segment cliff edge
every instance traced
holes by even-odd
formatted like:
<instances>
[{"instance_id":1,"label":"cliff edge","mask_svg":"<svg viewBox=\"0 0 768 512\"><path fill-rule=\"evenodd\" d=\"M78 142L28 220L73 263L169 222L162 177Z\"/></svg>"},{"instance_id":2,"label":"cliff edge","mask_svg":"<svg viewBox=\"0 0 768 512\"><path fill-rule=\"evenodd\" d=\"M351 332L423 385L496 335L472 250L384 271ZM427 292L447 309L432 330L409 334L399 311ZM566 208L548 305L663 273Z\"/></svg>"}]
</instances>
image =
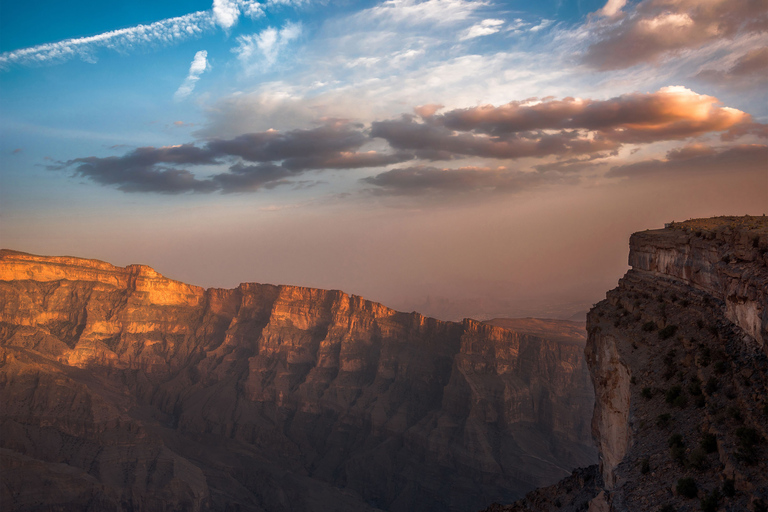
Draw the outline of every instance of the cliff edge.
<instances>
[{"instance_id":1,"label":"cliff edge","mask_svg":"<svg viewBox=\"0 0 768 512\"><path fill-rule=\"evenodd\" d=\"M494 500L513 501L532 488L554 482L576 467L596 461L589 420L594 398L581 342L562 342L473 321L443 322L413 313L403 313L340 291L245 283L234 289L205 289L169 280L146 266L117 267L99 261L0 251L0 460L2 467L1 504L15 510L250 510L255 511L474 510Z\"/></svg>"},{"instance_id":2,"label":"cliff edge","mask_svg":"<svg viewBox=\"0 0 768 512\"><path fill-rule=\"evenodd\" d=\"M722 217L667 224L666 228L635 233L630 240L629 262L632 267L613 290L589 312L587 321L588 337L585 352L597 398L591 427L600 453L600 468L581 470L552 487L537 490L512 505L491 507L495 511L687 511L748 510L758 512L768 511L768 306L768 220L764 217Z\"/></svg>"}]
</instances>

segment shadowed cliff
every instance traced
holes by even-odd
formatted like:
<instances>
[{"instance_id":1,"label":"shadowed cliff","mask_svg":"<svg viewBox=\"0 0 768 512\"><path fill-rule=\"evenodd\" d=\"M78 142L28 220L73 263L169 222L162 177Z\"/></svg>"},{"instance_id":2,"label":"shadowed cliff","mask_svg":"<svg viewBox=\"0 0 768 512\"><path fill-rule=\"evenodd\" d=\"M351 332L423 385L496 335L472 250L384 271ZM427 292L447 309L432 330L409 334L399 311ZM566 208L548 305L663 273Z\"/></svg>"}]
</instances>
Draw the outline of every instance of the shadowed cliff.
<instances>
[{"instance_id":1,"label":"shadowed cliff","mask_svg":"<svg viewBox=\"0 0 768 512\"><path fill-rule=\"evenodd\" d=\"M580 343L555 341L473 321L443 322L412 313L401 313L344 292L246 283L233 290L204 289L169 280L145 266L116 267L99 261L1 251L0 256L0 346L2 501L13 509L102 510L432 510L475 510L493 501L512 501L532 488L554 482L576 467L595 461L589 422L594 399Z\"/></svg>"}]
</instances>

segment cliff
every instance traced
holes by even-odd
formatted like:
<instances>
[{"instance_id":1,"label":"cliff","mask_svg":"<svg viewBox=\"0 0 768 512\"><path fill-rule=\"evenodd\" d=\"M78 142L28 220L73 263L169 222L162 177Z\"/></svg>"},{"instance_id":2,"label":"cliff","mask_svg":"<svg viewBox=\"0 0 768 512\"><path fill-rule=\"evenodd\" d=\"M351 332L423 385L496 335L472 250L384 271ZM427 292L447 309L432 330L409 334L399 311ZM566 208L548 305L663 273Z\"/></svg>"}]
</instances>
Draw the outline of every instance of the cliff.
<instances>
[{"instance_id":1,"label":"cliff","mask_svg":"<svg viewBox=\"0 0 768 512\"><path fill-rule=\"evenodd\" d=\"M577 472L555 486L533 492L515 504L492 510L569 511L573 510L608 511L749 510L768 511L768 328L768 220L764 217L723 217L674 223L663 229L636 233L630 238L629 270L616 287L588 313L586 353L596 397L592 428L600 453L599 474L585 485L587 492L575 493L574 488L585 475Z\"/></svg>"},{"instance_id":2,"label":"cliff","mask_svg":"<svg viewBox=\"0 0 768 512\"><path fill-rule=\"evenodd\" d=\"M14 510L373 510L475 510L492 501L513 501L529 489L556 481L575 467L596 461L589 423L594 398L580 342L548 339L470 320L455 324L397 311L343 292L249 283L232 290L198 288L168 279L146 266L117 267L98 261L0 251L0 457L3 473L2 504Z\"/></svg>"}]
</instances>

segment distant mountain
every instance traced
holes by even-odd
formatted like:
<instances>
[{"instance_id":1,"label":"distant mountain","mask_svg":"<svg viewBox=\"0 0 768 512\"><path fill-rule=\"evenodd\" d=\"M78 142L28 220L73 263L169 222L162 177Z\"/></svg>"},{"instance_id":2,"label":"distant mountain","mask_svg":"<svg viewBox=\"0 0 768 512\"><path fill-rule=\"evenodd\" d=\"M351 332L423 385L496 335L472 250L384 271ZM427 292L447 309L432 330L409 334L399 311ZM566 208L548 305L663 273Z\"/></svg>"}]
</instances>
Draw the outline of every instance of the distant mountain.
<instances>
[{"instance_id":1,"label":"distant mountain","mask_svg":"<svg viewBox=\"0 0 768 512\"><path fill-rule=\"evenodd\" d=\"M255 511L476 510L493 501L513 501L531 489L557 481L576 467L597 461L589 426L594 398L583 353L583 340L574 338L571 323L558 323L554 336L547 336L547 323L529 319L516 331L468 320L456 324L397 311L344 292L246 283L233 290L205 289L170 280L146 266L117 267L98 261L67 257L45 257L4 250L0 252L0 456L3 472L0 496L3 510L224 510Z\"/></svg>"},{"instance_id":2,"label":"distant mountain","mask_svg":"<svg viewBox=\"0 0 768 512\"><path fill-rule=\"evenodd\" d=\"M543 337L551 340L566 343L574 343L583 346L587 340L586 322L581 322L568 320L525 318L496 318L483 322L487 324L505 328L522 334L526 334Z\"/></svg>"}]
</instances>

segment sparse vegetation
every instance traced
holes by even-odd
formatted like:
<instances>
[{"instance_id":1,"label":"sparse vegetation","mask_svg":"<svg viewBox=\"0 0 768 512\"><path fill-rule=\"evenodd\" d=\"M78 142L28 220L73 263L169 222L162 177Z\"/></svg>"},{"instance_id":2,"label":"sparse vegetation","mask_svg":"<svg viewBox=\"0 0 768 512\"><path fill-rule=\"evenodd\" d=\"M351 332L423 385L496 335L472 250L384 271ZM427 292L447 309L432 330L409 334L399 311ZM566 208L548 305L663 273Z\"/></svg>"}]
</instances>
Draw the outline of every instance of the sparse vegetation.
<instances>
[{"instance_id":1,"label":"sparse vegetation","mask_svg":"<svg viewBox=\"0 0 768 512\"><path fill-rule=\"evenodd\" d=\"M643 324L642 329L643 331L648 332L652 332L656 330L657 326L655 322L653 321L648 321Z\"/></svg>"},{"instance_id":2,"label":"sparse vegetation","mask_svg":"<svg viewBox=\"0 0 768 512\"><path fill-rule=\"evenodd\" d=\"M721 374L721 375L725 373L727 369L726 362L721 360L715 363L714 368L714 369L717 374Z\"/></svg>"},{"instance_id":3,"label":"sparse vegetation","mask_svg":"<svg viewBox=\"0 0 768 512\"><path fill-rule=\"evenodd\" d=\"M665 414L661 414L657 417L657 421L656 423L659 428L666 428L669 424L671 420L671 414L667 413L663 413Z\"/></svg>"},{"instance_id":4,"label":"sparse vegetation","mask_svg":"<svg viewBox=\"0 0 768 512\"><path fill-rule=\"evenodd\" d=\"M641 474L646 474L650 472L650 465L648 457L641 460Z\"/></svg>"},{"instance_id":5,"label":"sparse vegetation","mask_svg":"<svg viewBox=\"0 0 768 512\"><path fill-rule=\"evenodd\" d=\"M641 396L647 400L650 400L653 396L653 392L651 388L649 387L644 387L641 392Z\"/></svg>"},{"instance_id":6,"label":"sparse vegetation","mask_svg":"<svg viewBox=\"0 0 768 512\"><path fill-rule=\"evenodd\" d=\"M698 470L703 470L706 466L706 451L699 446L691 451L688 459L691 467Z\"/></svg>"},{"instance_id":7,"label":"sparse vegetation","mask_svg":"<svg viewBox=\"0 0 768 512\"><path fill-rule=\"evenodd\" d=\"M705 391L709 396L717 391L719 387L719 383L717 378L715 377L710 377L707 382L705 387Z\"/></svg>"}]
</instances>

